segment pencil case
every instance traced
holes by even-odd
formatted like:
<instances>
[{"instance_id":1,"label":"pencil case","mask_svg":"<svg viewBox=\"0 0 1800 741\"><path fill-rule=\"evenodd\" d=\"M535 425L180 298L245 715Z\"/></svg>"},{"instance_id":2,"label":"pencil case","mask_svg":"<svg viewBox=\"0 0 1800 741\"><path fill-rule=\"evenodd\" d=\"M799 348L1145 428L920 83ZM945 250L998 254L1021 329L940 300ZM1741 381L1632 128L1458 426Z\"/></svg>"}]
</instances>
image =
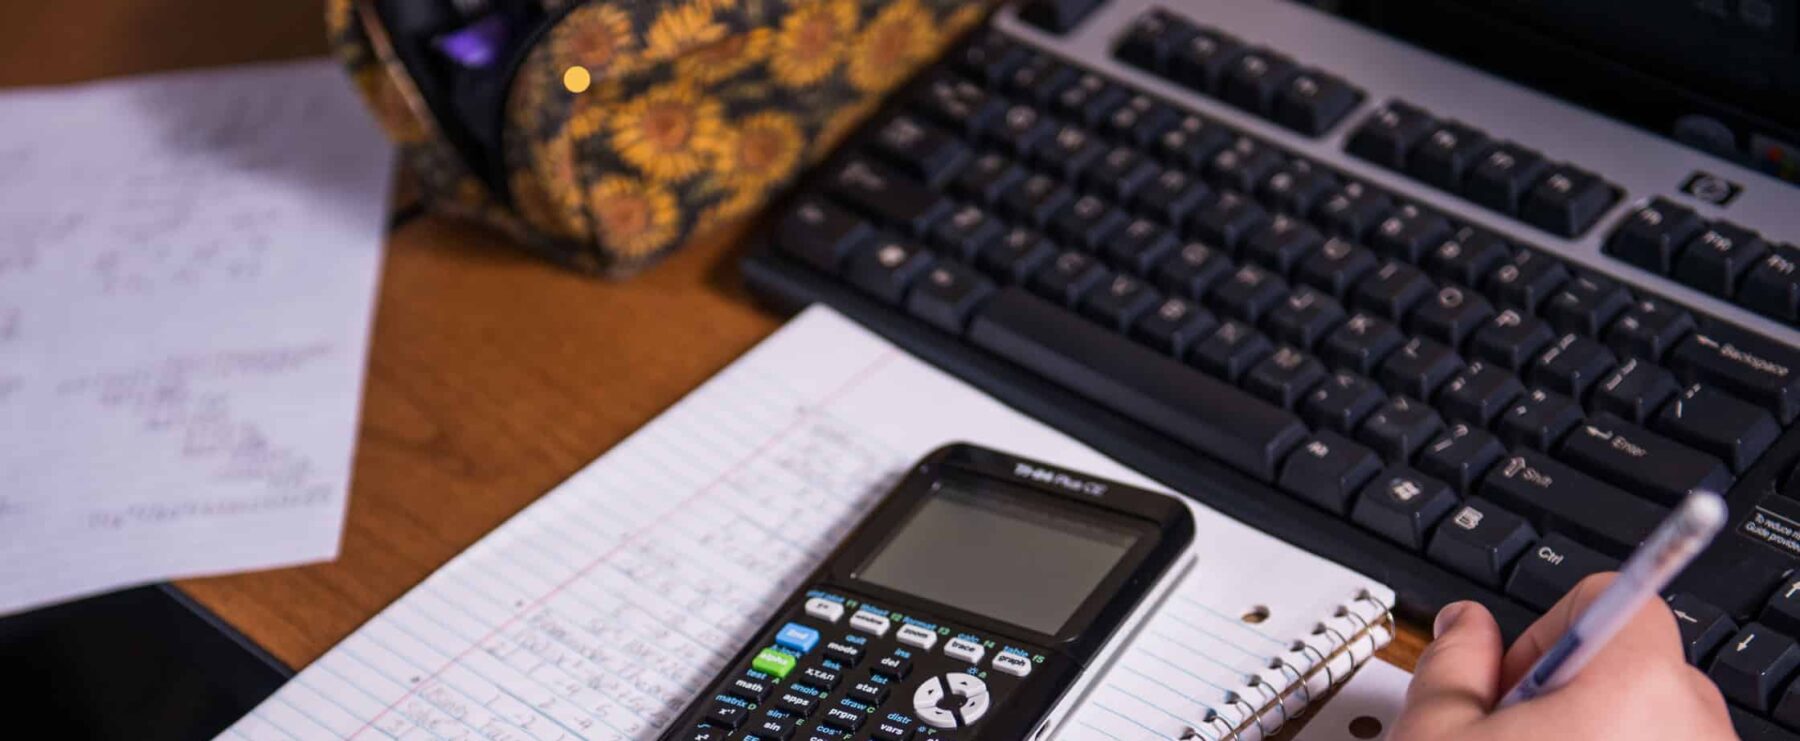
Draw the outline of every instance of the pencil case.
<instances>
[{"instance_id":1,"label":"pencil case","mask_svg":"<svg viewBox=\"0 0 1800 741\"><path fill-rule=\"evenodd\" d=\"M425 208L491 224L547 258L582 271L626 275L705 233L750 215L872 112L884 96L986 15L987 3L947 0L327 0L330 43L420 186Z\"/></svg>"}]
</instances>

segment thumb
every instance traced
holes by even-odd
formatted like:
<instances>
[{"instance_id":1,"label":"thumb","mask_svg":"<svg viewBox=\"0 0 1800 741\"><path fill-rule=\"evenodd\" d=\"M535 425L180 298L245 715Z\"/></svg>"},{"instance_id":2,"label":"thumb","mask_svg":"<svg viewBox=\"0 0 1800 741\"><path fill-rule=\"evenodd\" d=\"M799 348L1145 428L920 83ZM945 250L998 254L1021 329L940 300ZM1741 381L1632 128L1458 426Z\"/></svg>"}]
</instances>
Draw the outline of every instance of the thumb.
<instances>
[{"instance_id":1,"label":"thumb","mask_svg":"<svg viewBox=\"0 0 1800 741\"><path fill-rule=\"evenodd\" d=\"M1441 610L1434 624L1434 638L1419 658L1413 679L1407 693L1405 709L1397 725L1395 739L1431 739L1457 737L1460 731L1488 715L1497 701L1503 648L1500 631L1490 612L1477 602L1464 601L1451 604Z\"/></svg>"}]
</instances>

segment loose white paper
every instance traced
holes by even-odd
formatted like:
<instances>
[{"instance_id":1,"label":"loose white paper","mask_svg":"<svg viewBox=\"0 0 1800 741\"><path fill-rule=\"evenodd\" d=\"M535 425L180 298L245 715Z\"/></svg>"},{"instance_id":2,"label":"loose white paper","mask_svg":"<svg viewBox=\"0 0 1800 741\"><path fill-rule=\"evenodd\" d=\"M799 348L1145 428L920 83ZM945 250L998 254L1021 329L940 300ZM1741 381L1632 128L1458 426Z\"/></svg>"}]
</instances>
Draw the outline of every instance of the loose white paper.
<instances>
[{"instance_id":1,"label":"loose white paper","mask_svg":"<svg viewBox=\"0 0 1800 741\"><path fill-rule=\"evenodd\" d=\"M0 92L0 614L122 586L175 577L303 563L335 557L343 518L370 321L381 256L392 155L334 61L322 60L167 74L73 86Z\"/></svg>"}]
</instances>

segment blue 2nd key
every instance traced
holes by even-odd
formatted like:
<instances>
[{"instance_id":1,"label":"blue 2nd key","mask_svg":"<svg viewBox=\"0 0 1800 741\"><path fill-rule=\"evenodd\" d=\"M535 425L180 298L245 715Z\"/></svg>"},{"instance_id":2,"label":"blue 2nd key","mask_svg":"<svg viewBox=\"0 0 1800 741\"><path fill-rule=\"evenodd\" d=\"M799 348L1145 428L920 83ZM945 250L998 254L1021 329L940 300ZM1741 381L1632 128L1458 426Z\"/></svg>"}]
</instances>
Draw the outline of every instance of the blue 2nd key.
<instances>
[{"instance_id":1,"label":"blue 2nd key","mask_svg":"<svg viewBox=\"0 0 1800 741\"><path fill-rule=\"evenodd\" d=\"M818 642L821 634L815 629L791 622L786 624L780 629L775 638L775 644L802 654L810 651Z\"/></svg>"}]
</instances>

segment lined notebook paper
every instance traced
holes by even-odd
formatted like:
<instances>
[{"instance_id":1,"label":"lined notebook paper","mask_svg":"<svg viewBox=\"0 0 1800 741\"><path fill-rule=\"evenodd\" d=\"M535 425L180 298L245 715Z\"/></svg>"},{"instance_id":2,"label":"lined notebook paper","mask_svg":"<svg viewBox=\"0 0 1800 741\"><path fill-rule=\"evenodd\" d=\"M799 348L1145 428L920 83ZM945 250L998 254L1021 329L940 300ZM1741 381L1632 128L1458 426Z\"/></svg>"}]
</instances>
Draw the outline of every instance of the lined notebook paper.
<instances>
[{"instance_id":1,"label":"lined notebook paper","mask_svg":"<svg viewBox=\"0 0 1800 741\"><path fill-rule=\"evenodd\" d=\"M1162 487L931 367L830 311L815 306L638 432L443 567L306 669L224 735L252 739L362 738L647 739L655 737L857 519L919 456L950 440L967 440L1151 488ZM1062 731L1062 738L1252 738L1272 729L1388 640L1381 621L1392 594L1377 583L1197 506L1198 564Z\"/></svg>"}]
</instances>

